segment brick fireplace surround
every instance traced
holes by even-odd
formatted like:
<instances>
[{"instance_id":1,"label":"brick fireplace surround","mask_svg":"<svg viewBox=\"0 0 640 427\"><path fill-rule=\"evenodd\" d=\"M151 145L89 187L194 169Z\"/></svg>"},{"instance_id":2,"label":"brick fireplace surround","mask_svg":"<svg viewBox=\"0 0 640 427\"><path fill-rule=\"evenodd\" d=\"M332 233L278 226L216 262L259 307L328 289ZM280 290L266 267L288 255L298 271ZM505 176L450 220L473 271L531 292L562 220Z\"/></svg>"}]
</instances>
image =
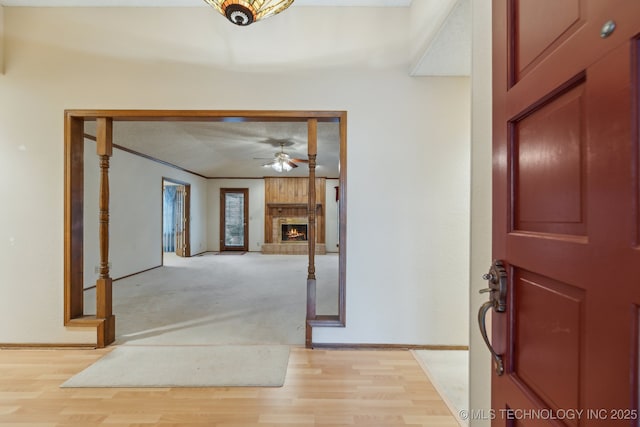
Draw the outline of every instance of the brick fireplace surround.
<instances>
[{"instance_id":1,"label":"brick fireplace surround","mask_svg":"<svg viewBox=\"0 0 640 427\"><path fill-rule=\"evenodd\" d=\"M282 224L304 224L308 225L307 208L306 204L282 203L271 203L267 204L268 216L271 220L269 242L265 242L262 247L262 252L266 254L308 254L308 241L287 241L282 239ZM326 254L326 243L319 243L322 239L318 232L323 227L319 227L321 220L323 225L322 205L318 204L316 211L316 254Z\"/></svg>"}]
</instances>

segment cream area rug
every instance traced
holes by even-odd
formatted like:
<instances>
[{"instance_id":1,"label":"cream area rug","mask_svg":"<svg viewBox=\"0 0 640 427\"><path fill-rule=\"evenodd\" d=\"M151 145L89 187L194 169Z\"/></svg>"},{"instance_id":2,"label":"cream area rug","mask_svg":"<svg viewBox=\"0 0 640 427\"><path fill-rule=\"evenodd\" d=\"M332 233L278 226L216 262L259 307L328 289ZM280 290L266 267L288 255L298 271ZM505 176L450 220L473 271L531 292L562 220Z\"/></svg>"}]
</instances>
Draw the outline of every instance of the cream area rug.
<instances>
[{"instance_id":1,"label":"cream area rug","mask_svg":"<svg viewBox=\"0 0 640 427\"><path fill-rule=\"evenodd\" d=\"M460 414L469 408L469 350L413 350L414 356L425 372L430 381L439 393L461 426L469 424L468 420L464 420L460 419Z\"/></svg>"},{"instance_id":2,"label":"cream area rug","mask_svg":"<svg viewBox=\"0 0 640 427\"><path fill-rule=\"evenodd\" d=\"M284 384L289 355L289 347L282 345L215 345L211 346L119 346L87 368L63 383L61 387L210 387L252 386L279 387Z\"/></svg>"}]
</instances>

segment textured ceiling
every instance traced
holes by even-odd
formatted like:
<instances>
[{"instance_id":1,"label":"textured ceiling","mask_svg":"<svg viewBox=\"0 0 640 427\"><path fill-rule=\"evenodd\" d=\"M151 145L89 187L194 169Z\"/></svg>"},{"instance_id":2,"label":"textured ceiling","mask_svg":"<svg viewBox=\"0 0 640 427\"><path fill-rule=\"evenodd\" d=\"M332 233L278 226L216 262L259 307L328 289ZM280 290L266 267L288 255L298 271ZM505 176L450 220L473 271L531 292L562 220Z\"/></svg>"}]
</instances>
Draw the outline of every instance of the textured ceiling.
<instances>
[{"instance_id":1,"label":"textured ceiling","mask_svg":"<svg viewBox=\"0 0 640 427\"><path fill-rule=\"evenodd\" d=\"M307 126L305 122L193 122L113 122L113 143L129 149L178 166L207 177L238 177L291 176L308 176L308 168L306 163L300 163L298 168L286 173L280 173L262 165L268 163L281 148L280 143L284 144L284 152L295 158L307 159ZM339 127L337 123L322 123L318 124L318 150L316 176L335 178L339 177ZM95 137L95 122L86 122L85 133Z\"/></svg>"},{"instance_id":2,"label":"textured ceiling","mask_svg":"<svg viewBox=\"0 0 640 427\"><path fill-rule=\"evenodd\" d=\"M199 7L208 7L203 0L0 0L0 5L7 6L38 7ZM295 0L294 6L353 6L376 7L406 7L410 5L411 0Z\"/></svg>"},{"instance_id":3,"label":"textured ceiling","mask_svg":"<svg viewBox=\"0 0 640 427\"><path fill-rule=\"evenodd\" d=\"M306 158L307 129L305 123L163 122L114 122L114 144L116 144L208 177L257 177L282 175L262 165L270 160L280 150L279 141L285 141L284 152L295 158ZM451 4L448 14L438 23L433 22L434 33L418 62L411 70L412 76L437 75L468 75L470 60L470 0L443 0ZM1 6L52 7L79 6L85 7L126 6L181 7L209 7L201 0L0 0ZM337 178L339 174L339 129L336 123L318 123L318 141L317 176ZM295 0L294 6L409 7L412 0ZM307 176L308 168L303 162L299 167L286 174L289 176ZM85 132L95 136L95 123L87 122Z\"/></svg>"},{"instance_id":4,"label":"textured ceiling","mask_svg":"<svg viewBox=\"0 0 640 427\"><path fill-rule=\"evenodd\" d=\"M411 71L411 75L416 76L469 76L471 72L471 0L458 0L451 3L451 10L444 18L442 24L425 47L422 55Z\"/></svg>"}]
</instances>

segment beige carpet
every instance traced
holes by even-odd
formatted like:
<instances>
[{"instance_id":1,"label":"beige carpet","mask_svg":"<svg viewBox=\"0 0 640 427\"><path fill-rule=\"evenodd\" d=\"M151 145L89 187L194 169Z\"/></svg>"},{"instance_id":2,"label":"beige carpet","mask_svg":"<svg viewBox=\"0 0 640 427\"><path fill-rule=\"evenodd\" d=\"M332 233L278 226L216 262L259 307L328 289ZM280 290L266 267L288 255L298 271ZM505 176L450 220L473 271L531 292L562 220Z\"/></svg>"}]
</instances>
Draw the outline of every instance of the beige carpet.
<instances>
[{"instance_id":1,"label":"beige carpet","mask_svg":"<svg viewBox=\"0 0 640 427\"><path fill-rule=\"evenodd\" d=\"M189 258L181 258L171 254L164 254L165 266L113 282L113 310L116 317L116 344L156 345L303 345L305 340L307 256L293 255L264 255L252 251L240 256L218 256L213 252ZM338 254L316 256L318 314L329 315L338 313ZM85 292L85 314L95 314L95 288Z\"/></svg>"},{"instance_id":2,"label":"beige carpet","mask_svg":"<svg viewBox=\"0 0 640 427\"><path fill-rule=\"evenodd\" d=\"M61 387L213 387L253 386L279 387L284 384L289 355L289 347L284 345L263 345L259 346L245 345L233 346L222 345L218 346L119 346L96 362L61 385Z\"/></svg>"}]
</instances>

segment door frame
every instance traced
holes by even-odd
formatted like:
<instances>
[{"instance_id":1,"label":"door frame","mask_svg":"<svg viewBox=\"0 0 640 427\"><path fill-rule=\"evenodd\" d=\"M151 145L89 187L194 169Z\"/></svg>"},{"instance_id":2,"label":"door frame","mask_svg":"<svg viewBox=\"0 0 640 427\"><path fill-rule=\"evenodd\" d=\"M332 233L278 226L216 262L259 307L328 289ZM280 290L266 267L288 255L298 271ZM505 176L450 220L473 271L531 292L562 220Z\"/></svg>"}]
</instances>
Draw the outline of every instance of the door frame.
<instances>
[{"instance_id":1,"label":"door frame","mask_svg":"<svg viewBox=\"0 0 640 427\"><path fill-rule=\"evenodd\" d=\"M222 121L303 122L307 122L309 142L308 148L313 150L309 157L316 160L317 122L337 123L339 127L340 147L339 204L339 242L338 315L316 315L316 285L313 240L310 240L307 282L307 308L305 342L306 347L313 347L312 327L344 327L346 323L346 285L347 169L347 111L253 110L65 110L64 115L64 269L63 292L64 308L63 325L72 328L95 328L97 347L105 347L115 341L115 317L112 311L112 291L109 261L109 161L113 151L112 131L113 121ZM100 159L100 190L99 194L100 214L99 238L100 242L100 276L96 283L96 315L84 315L83 261L84 203L84 121L96 121L96 152ZM315 205L315 190L310 188L309 205ZM310 211L310 223L315 220L314 211ZM310 163L310 177L315 172Z\"/></svg>"},{"instance_id":2,"label":"door frame","mask_svg":"<svg viewBox=\"0 0 640 427\"><path fill-rule=\"evenodd\" d=\"M249 208L249 188L220 188L220 212L219 219L220 225L219 248L220 252L227 251L247 251L249 246L249 222L248 218ZM226 246L225 243L226 205L225 194L243 194L244 198L243 217L244 215L244 240L242 246Z\"/></svg>"},{"instance_id":3,"label":"door frame","mask_svg":"<svg viewBox=\"0 0 640 427\"><path fill-rule=\"evenodd\" d=\"M164 195L164 183L165 181L185 187L186 194L185 199L185 204L183 213L185 244L185 246L183 254L178 256L191 257L190 244L190 204L191 184L172 178L162 177L161 183L162 187L161 210L161 236L163 232L164 212L164 205L163 201ZM164 251L161 245L161 265L164 265ZM175 252L177 253L177 248Z\"/></svg>"}]
</instances>

